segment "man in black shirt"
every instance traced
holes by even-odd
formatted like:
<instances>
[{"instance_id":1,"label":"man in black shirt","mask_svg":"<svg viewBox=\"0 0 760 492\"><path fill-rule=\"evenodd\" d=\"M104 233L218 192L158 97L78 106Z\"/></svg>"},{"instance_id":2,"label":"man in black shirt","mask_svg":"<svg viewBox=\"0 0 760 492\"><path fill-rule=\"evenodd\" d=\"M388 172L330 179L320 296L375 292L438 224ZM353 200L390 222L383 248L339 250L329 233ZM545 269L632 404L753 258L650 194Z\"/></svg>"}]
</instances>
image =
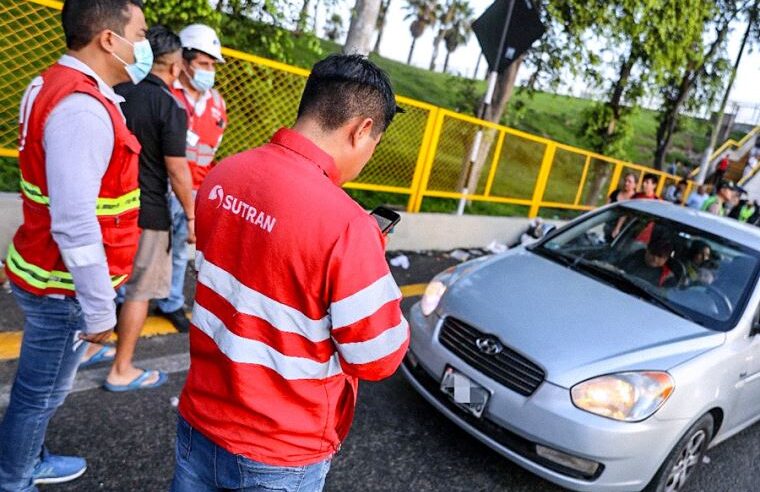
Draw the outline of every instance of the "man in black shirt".
<instances>
[{"instance_id":1,"label":"man in black shirt","mask_svg":"<svg viewBox=\"0 0 760 492\"><path fill-rule=\"evenodd\" d=\"M194 242L194 208L192 196L192 181L185 155L187 123L185 111L169 90L182 69L181 43L178 36L163 26L155 26L149 30L147 36L154 54L154 62L151 73L138 85L124 84L114 89L127 100L121 106L130 129L136 135L142 146L139 163L139 182L141 193L141 206L138 224L143 229L134 263L133 273L126 285L123 302L118 322L118 341L115 361L103 387L112 391L124 391L158 386L167 380L166 374L160 372L135 368L132 361L136 343L147 316L149 300L168 296L171 283L171 260L170 231L171 223L168 202L169 181L188 218L189 243Z\"/></svg>"}]
</instances>

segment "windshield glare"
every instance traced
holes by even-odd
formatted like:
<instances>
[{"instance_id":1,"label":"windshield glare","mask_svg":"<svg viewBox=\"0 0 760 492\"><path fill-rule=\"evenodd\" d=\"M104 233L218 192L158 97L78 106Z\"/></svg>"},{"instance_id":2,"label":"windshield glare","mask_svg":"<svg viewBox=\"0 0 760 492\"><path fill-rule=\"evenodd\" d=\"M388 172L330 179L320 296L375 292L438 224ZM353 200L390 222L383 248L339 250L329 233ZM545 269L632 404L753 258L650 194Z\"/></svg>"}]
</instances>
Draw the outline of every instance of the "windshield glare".
<instances>
[{"instance_id":1,"label":"windshield glare","mask_svg":"<svg viewBox=\"0 0 760 492\"><path fill-rule=\"evenodd\" d=\"M600 213L558 234L536 247L536 251L561 261L585 274L629 292L623 284L643 284L653 295L687 315L691 319L709 328L725 331L731 329L742 310L754 281L759 260L756 252L701 230L657 216L621 207L616 207Z\"/></svg>"}]
</instances>

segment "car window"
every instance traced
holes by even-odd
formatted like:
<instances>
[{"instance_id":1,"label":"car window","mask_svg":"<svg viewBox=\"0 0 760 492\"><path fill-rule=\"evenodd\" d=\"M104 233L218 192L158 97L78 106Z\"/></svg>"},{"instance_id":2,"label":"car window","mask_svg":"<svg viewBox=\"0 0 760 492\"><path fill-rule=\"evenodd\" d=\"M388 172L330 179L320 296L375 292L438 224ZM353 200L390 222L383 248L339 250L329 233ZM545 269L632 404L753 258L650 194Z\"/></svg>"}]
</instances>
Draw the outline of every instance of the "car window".
<instances>
[{"instance_id":1,"label":"car window","mask_svg":"<svg viewBox=\"0 0 760 492\"><path fill-rule=\"evenodd\" d=\"M621 207L616 207L596 214L558 233L531 249L561 262L579 271L712 329L729 330L743 310L746 300L755 284L759 262L757 252L702 230L661 217Z\"/></svg>"}]
</instances>

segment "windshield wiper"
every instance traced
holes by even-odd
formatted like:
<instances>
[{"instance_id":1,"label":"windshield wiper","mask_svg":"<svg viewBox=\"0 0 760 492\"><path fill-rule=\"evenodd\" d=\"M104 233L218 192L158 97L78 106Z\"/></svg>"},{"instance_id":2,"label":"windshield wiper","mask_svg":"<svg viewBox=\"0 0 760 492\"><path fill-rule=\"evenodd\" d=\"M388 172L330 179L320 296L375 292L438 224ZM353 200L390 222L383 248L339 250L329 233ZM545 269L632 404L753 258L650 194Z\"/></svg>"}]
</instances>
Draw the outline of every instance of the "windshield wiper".
<instances>
[{"instance_id":1,"label":"windshield wiper","mask_svg":"<svg viewBox=\"0 0 760 492\"><path fill-rule=\"evenodd\" d=\"M622 287L630 293L634 294L674 314L693 322L697 322L682 309L675 304L660 296L656 288L644 280L626 274L612 266L607 267L595 262L588 261L578 258L577 264L581 265L585 269L590 270L608 280L618 287Z\"/></svg>"}]
</instances>

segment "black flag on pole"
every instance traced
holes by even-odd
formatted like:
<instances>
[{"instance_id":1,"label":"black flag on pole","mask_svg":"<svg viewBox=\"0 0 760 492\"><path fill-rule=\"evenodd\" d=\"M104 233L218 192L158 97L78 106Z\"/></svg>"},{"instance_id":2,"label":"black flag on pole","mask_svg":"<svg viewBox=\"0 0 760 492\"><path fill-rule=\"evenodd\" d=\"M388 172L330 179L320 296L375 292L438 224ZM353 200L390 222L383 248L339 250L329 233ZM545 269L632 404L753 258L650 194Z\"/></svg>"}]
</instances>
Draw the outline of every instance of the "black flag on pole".
<instances>
[{"instance_id":1,"label":"black flag on pole","mask_svg":"<svg viewBox=\"0 0 760 492\"><path fill-rule=\"evenodd\" d=\"M472 25L474 31L491 70L502 72L518 57L528 49L537 40L544 34L545 28L542 23L538 12L530 0L496 0ZM514 6L504 48L500 54L498 51L510 1L515 1Z\"/></svg>"}]
</instances>

